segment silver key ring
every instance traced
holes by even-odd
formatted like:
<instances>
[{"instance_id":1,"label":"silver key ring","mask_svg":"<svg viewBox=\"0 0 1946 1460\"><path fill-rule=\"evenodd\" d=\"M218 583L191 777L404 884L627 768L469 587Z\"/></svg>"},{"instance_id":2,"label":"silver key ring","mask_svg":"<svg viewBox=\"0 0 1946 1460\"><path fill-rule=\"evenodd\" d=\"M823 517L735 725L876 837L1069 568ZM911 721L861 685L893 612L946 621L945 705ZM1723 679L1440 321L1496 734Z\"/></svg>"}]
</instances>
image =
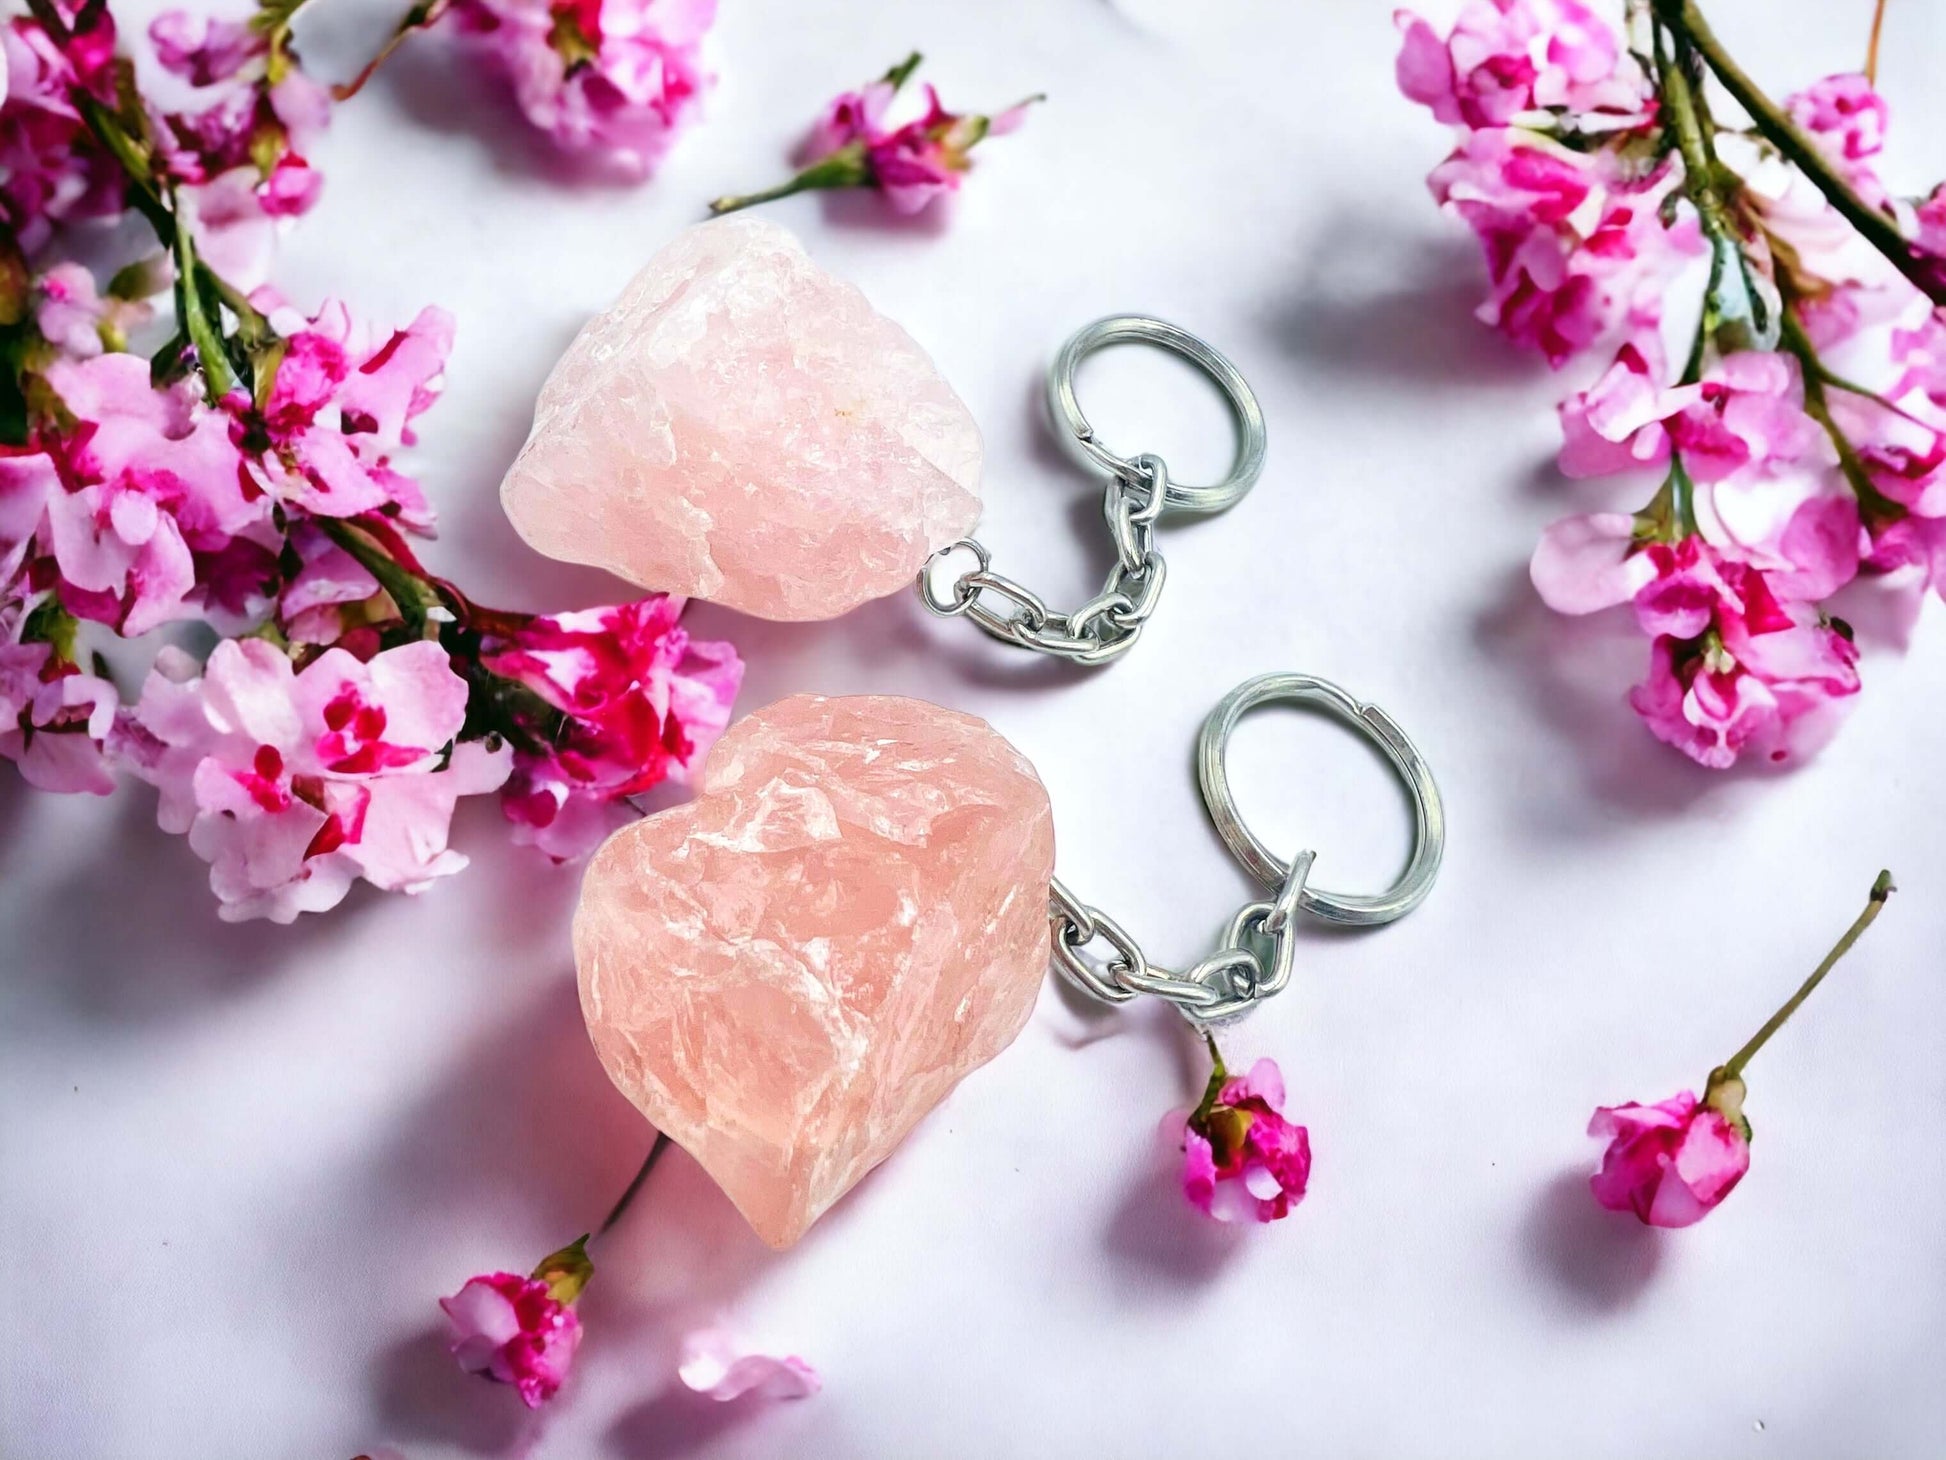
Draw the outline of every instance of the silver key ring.
<instances>
[{"instance_id":1,"label":"silver key ring","mask_svg":"<svg viewBox=\"0 0 1946 1460\"><path fill-rule=\"evenodd\" d=\"M1252 389L1232 361L1199 337L1166 321L1144 316L1128 315L1103 318L1077 331L1065 342L1050 368L1047 389L1050 410L1090 460L1123 480L1141 480L1143 473L1135 459L1125 459L1102 444L1080 407L1074 381L1081 361L1095 351L1118 343L1153 344L1184 357L1204 372L1222 392L1235 418L1239 435L1237 456L1228 475L1215 486L1195 487L1168 481L1164 494L1164 509L1195 513L1214 513L1232 506L1250 490L1262 472L1268 443L1263 414Z\"/></svg>"},{"instance_id":2,"label":"silver key ring","mask_svg":"<svg viewBox=\"0 0 1946 1460\"><path fill-rule=\"evenodd\" d=\"M1092 998L1117 1005L1144 994L1167 1001L1199 1028L1231 1022L1284 989L1291 982L1300 909L1337 924L1372 925L1395 920L1424 900L1437 874L1445 846L1443 808L1431 772L1413 744L1381 709L1360 703L1336 685L1311 675L1281 672L1252 679L1228 694L1205 719L1197 745L1198 776L1210 817L1231 851L1271 893L1267 900L1249 902L1235 912L1220 947L1193 967L1179 973L1151 962L1138 943L1113 917L1078 897L1056 877L1050 888L1049 924L1053 968ZM1413 853L1406 872L1391 890L1373 897L1311 890L1307 880L1316 853L1301 850L1288 864L1277 858L1242 822L1228 786L1225 756L1230 733L1242 715L1258 705L1279 701L1321 704L1381 747L1404 780L1414 799L1416 827Z\"/></svg>"},{"instance_id":3,"label":"silver key ring","mask_svg":"<svg viewBox=\"0 0 1946 1460\"><path fill-rule=\"evenodd\" d=\"M1443 803L1428 764L1408 737L1382 708L1359 702L1339 686L1315 676L1297 673L1270 673L1255 678L1234 689L1209 713L1199 735L1196 758L1199 782L1212 822L1234 855L1268 888L1284 887L1291 878L1292 865L1277 857L1242 820L1229 786L1225 758L1230 735L1239 719L1254 707L1280 702L1320 705L1377 745L1385 754L1412 795L1415 819L1414 847L1407 868L1390 890L1377 894L1338 894L1304 886L1295 899L1298 906L1331 923L1368 927L1393 921L1416 907L1430 891L1442 861L1445 838Z\"/></svg>"},{"instance_id":4,"label":"silver key ring","mask_svg":"<svg viewBox=\"0 0 1946 1460\"><path fill-rule=\"evenodd\" d=\"M1166 564L1156 539L1156 524L1169 510L1202 514L1226 509L1248 492L1262 472L1267 434L1259 402L1234 364L1202 339L1168 322L1140 316L1116 316L1086 326L1066 341L1049 369L1047 389L1051 414L1086 459L1111 473L1103 489L1102 512L1117 557L1099 593L1073 612L1058 611L1027 587L995 569L987 546L966 538L935 550L920 569L916 587L927 610L941 617L965 617L994 639L1084 666L1105 665L1129 651L1156 610L1166 579ZM1200 367L1226 396L1238 426L1238 453L1228 477L1213 487L1176 485L1161 457L1147 451L1126 459L1102 446L1080 408L1073 381L1080 361L1098 348L1121 342L1149 343L1174 351Z\"/></svg>"}]
</instances>

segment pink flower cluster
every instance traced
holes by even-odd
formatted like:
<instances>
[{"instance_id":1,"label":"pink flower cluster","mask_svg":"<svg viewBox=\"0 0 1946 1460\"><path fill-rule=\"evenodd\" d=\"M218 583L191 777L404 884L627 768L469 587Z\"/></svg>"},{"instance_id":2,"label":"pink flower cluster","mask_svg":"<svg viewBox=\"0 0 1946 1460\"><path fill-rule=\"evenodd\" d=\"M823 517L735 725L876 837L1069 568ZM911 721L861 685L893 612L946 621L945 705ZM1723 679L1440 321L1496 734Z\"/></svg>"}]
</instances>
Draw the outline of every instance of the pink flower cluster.
<instances>
[{"instance_id":1,"label":"pink flower cluster","mask_svg":"<svg viewBox=\"0 0 1946 1460\"><path fill-rule=\"evenodd\" d=\"M1006 135L1019 127L1031 102L1022 102L991 117L948 112L930 82L924 85L924 113L894 128L885 124L899 84L889 77L835 98L817 122L804 146L804 161L809 166L852 151L860 154L871 185L879 190L895 212L910 215L922 211L936 199L955 191L971 164L970 149L985 137Z\"/></svg>"},{"instance_id":2,"label":"pink flower cluster","mask_svg":"<svg viewBox=\"0 0 1946 1460\"><path fill-rule=\"evenodd\" d=\"M633 174L644 175L660 161L712 82L700 55L701 42L715 20L716 0L457 0L452 9L457 22L505 73L527 118L566 150L599 152Z\"/></svg>"},{"instance_id":3,"label":"pink flower cluster","mask_svg":"<svg viewBox=\"0 0 1946 1460\"><path fill-rule=\"evenodd\" d=\"M429 307L403 329L372 329L335 300L308 317L265 287L247 293L211 265L209 218L196 199L234 179L264 218L314 192L292 98L311 97L277 31L164 16L151 33L165 67L197 88L223 91L200 113L158 114L137 96L115 95L114 110L158 117L153 165L178 186L156 203L158 239L174 252L186 314L152 359L131 352L171 271L161 256L121 272L106 291L72 258L16 270L5 388L18 437L0 444L0 753L43 789L107 794L122 769L158 788L160 822L208 862L222 917L288 920L338 903L354 881L414 892L466 864L447 844L456 801L497 790L516 833L558 859L582 855L628 814L628 797L692 768L726 724L742 666L729 645L691 642L667 597L553 617L485 610L420 565L408 539L431 532L434 512L402 462L421 416L439 398L454 331L449 315ZM0 110L0 147L45 142L73 123L65 151L0 185L0 244L60 244L65 226L109 208L84 190L92 157L113 155L89 118L59 113L48 86L8 94ZM93 633L134 641L176 621L199 621L224 636L202 663L163 645L133 704L126 705L85 641ZM87 76L115 65L106 19L64 39L27 21L10 25L7 43L46 72ZM183 250L180 228L205 224L201 254Z\"/></svg>"},{"instance_id":4,"label":"pink flower cluster","mask_svg":"<svg viewBox=\"0 0 1946 1460\"><path fill-rule=\"evenodd\" d=\"M85 95L120 125L147 162L154 180L179 190L204 255L231 281L249 288L265 277L276 222L305 212L318 197L322 179L304 155L329 121L329 96L298 69L285 32L273 24L238 23L167 11L150 26L150 40L162 68L186 87L182 107L168 111L118 91L115 73L117 34L109 7L50 0L70 34L63 43L34 18L11 19L0 31L6 64L6 91L0 109L0 219L28 254L43 248L56 225L120 214L128 182L120 163L84 119L78 97Z\"/></svg>"},{"instance_id":5,"label":"pink flower cluster","mask_svg":"<svg viewBox=\"0 0 1946 1460\"><path fill-rule=\"evenodd\" d=\"M1285 1087L1277 1062L1260 1058L1243 1077L1230 1077L1214 1053L1213 1073L1203 1100L1181 1125L1183 1194L1193 1207L1216 1220L1269 1222L1283 1218L1305 1195L1312 1166L1308 1130L1284 1117Z\"/></svg>"},{"instance_id":6,"label":"pink flower cluster","mask_svg":"<svg viewBox=\"0 0 1946 1460\"><path fill-rule=\"evenodd\" d=\"M1770 143L1711 121L1705 95L1658 61L1652 74L1598 15L1577 0L1471 0L1447 35L1403 11L1397 76L1402 92L1460 131L1455 151L1430 175L1435 198L1479 235L1492 289L1480 317L1559 368L1587 363L1593 379L1562 402L1560 468L1570 478L1652 475L1661 488L1640 511L1574 517L1549 529L1533 558L1532 578L1546 603L1572 615L1628 604L1649 643L1647 674L1628 699L1654 734L1706 766L1728 767L1747 755L1784 763L1817 748L1860 685L1857 646L1828 600L1861 572L1901 572L1915 591L1946 585L1946 323L1896 263L1866 244L1820 191ZM1787 109L1845 185L1923 242L1928 205L1898 203L1873 173L1888 110L1862 76L1835 76L1788 100ZM1686 119L1741 187L1703 188L1677 142Z\"/></svg>"},{"instance_id":7,"label":"pink flower cluster","mask_svg":"<svg viewBox=\"0 0 1946 1460\"><path fill-rule=\"evenodd\" d=\"M717 215L808 190L868 187L879 192L896 213L914 215L956 190L972 163L971 151L986 138L1014 132L1039 96L1031 97L992 116L953 113L944 108L933 85L925 84L923 113L893 127L887 118L902 87L920 65L922 57L915 52L880 78L858 90L843 93L829 103L800 148L801 170L789 181L759 193L719 198L710 205Z\"/></svg>"},{"instance_id":8,"label":"pink flower cluster","mask_svg":"<svg viewBox=\"0 0 1946 1460\"><path fill-rule=\"evenodd\" d=\"M283 33L258 22L241 23L170 10L153 21L148 35L162 69L192 89L186 109L163 116L156 131L163 169L182 186L204 257L230 282L251 288L267 276L276 224L307 212L321 193L322 177L305 157L330 120L329 92L298 69Z\"/></svg>"}]
</instances>

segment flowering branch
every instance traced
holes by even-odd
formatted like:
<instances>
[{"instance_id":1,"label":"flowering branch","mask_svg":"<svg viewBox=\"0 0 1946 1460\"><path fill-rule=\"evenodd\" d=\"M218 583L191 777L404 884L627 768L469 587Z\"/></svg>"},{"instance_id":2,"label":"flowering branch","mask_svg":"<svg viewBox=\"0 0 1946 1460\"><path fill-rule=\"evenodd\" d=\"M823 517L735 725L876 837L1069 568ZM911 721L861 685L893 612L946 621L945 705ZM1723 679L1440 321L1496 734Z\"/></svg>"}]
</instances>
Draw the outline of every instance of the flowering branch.
<instances>
[{"instance_id":1,"label":"flowering branch","mask_svg":"<svg viewBox=\"0 0 1946 1460\"><path fill-rule=\"evenodd\" d=\"M1038 93L993 116L952 114L943 108L933 87L926 86L926 113L898 128L887 128L884 117L901 89L919 68L923 57L916 50L860 91L843 93L830 104L803 146L806 165L790 179L764 191L716 198L709 206L711 215L720 215L808 191L865 187L878 189L897 213L914 214L958 187L961 176L971 168L971 149L989 136L1002 135L1018 126L1028 107L1046 98Z\"/></svg>"},{"instance_id":2,"label":"flowering branch","mask_svg":"<svg viewBox=\"0 0 1946 1460\"><path fill-rule=\"evenodd\" d=\"M1727 53L1693 0L1657 0L1657 13L1664 24L1695 49L1728 91L1751 117L1760 132L1808 178L1857 232L1937 305L1946 303L1946 277L1937 262L1918 254L1887 214L1867 204L1783 109L1769 99Z\"/></svg>"},{"instance_id":3,"label":"flowering branch","mask_svg":"<svg viewBox=\"0 0 1946 1460\"><path fill-rule=\"evenodd\" d=\"M1859 573L1902 571L1946 591L1946 321L1933 307L1946 293L1946 186L1919 203L1895 198L1873 171L1890 111L1861 75L1832 76L1777 105L1725 53L1694 0L1629 0L1630 47L1580 0L1499 0L1466 9L1450 36L1402 14L1399 86L1458 132L1458 146L1430 177L1436 198L1480 234L1493 290L1480 316L1559 366L1599 349L1615 352L1594 383L1561 402L1561 472L1574 479L1656 470L1661 484L1642 510L1571 517L1549 529L1532 559L1534 585L1553 608L1576 615L1628 604L1650 642L1649 671L1628 700L1654 734L1707 767L1726 768L1748 754L1789 763L1820 745L1860 685L1857 644L1828 600ZM1711 112L1712 80L1745 108L1754 127L1724 127ZM1700 295L1695 334L1672 340L1668 306ZM1843 377L1824 363L1842 348Z\"/></svg>"},{"instance_id":4,"label":"flowering branch","mask_svg":"<svg viewBox=\"0 0 1946 1460\"><path fill-rule=\"evenodd\" d=\"M373 334L332 300L308 319L268 289L244 285L232 234L307 208L319 180L297 149L322 124L287 33L302 0L272 0L245 26L163 14L150 30L163 66L224 96L204 112L165 113L139 92L103 5L33 0L34 18L0 27L10 75L29 79L0 100L0 339L10 449L0 460L0 752L38 787L107 794L123 771L158 787L159 821L208 859L222 917L286 920L336 904L355 880L415 892L466 863L445 845L456 800L497 790L517 836L559 860L582 854L633 813L632 796L693 766L726 722L742 667L729 645L693 643L678 625L681 603L661 596L578 614L544 616L485 608L418 563L407 537L431 531L432 507L400 466L416 420L438 398L453 328L449 316L428 308L406 329ZM148 222L163 252L115 277L103 297L87 269L67 258L34 273L29 254L66 243L65 228L131 207ZM82 641L85 624L129 640L182 618L204 618L220 637L206 664L165 646L130 706ZM147 362L128 349L164 288L173 302L174 329Z\"/></svg>"}]
</instances>

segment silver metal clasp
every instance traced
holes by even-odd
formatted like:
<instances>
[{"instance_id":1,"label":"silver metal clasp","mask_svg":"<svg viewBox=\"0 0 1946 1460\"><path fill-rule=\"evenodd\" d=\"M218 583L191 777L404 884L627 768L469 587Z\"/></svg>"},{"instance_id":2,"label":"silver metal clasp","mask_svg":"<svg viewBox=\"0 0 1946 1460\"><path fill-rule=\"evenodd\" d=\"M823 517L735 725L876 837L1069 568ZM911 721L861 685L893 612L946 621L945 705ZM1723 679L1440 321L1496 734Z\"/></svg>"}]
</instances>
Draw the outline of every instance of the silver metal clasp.
<instances>
[{"instance_id":1,"label":"silver metal clasp","mask_svg":"<svg viewBox=\"0 0 1946 1460\"><path fill-rule=\"evenodd\" d=\"M1086 666L1105 665L1131 648L1157 607L1166 579L1166 564L1154 541L1156 525L1166 512L1207 513L1226 509L1246 494L1261 474L1266 451L1265 421L1253 392L1235 366L1211 345L1178 326L1143 316L1117 316L1097 321L1068 338L1050 368L1046 390L1051 414L1086 461L1110 472L1101 508L1117 557L1101 592L1073 613L1054 611L1036 593L993 569L990 551L976 540L962 539L934 552L919 572L918 589L926 608L942 617L966 617L994 639ZM1100 348L1119 343L1147 343L1179 353L1203 370L1224 394L1238 425L1238 452L1229 474L1215 486L1191 487L1171 481L1163 459L1150 452L1125 458L1102 445L1081 409L1074 388L1079 361Z\"/></svg>"}]
</instances>

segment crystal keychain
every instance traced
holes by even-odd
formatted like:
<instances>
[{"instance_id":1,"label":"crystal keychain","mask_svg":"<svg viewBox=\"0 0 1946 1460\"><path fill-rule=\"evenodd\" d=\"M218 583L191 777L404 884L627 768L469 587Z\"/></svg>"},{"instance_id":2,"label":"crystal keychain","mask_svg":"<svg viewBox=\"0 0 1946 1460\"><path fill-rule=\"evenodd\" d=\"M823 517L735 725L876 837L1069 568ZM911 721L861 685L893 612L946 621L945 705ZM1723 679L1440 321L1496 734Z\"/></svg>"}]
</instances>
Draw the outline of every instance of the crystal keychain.
<instances>
[{"instance_id":1,"label":"crystal keychain","mask_svg":"<svg viewBox=\"0 0 1946 1460\"><path fill-rule=\"evenodd\" d=\"M1205 514L1223 511L1243 498L1261 474L1267 447L1266 426L1254 393L1234 364L1203 339L1173 324L1152 317L1128 315L1103 318L1074 333L1063 346L1049 369L1047 391L1050 415L1067 430L1084 458L1109 472L1101 509L1118 557L1101 592L1071 614L1055 611L1024 585L992 570L990 550L973 538L962 538L933 553L919 573L917 587L926 608L942 617L965 616L993 638L1089 667L1109 663L1132 647L1155 610L1166 579L1166 564L1154 541L1156 524L1166 512ZM1219 387L1235 418L1239 436L1237 456L1228 475L1214 486L1194 487L1172 482L1162 459L1151 452L1124 459L1101 442L1080 407L1074 380L1081 360L1099 349L1119 343L1146 343L1175 352L1199 367ZM952 560L971 557L973 565L942 584L939 579Z\"/></svg>"},{"instance_id":2,"label":"crystal keychain","mask_svg":"<svg viewBox=\"0 0 1946 1460\"><path fill-rule=\"evenodd\" d=\"M1238 1018L1291 981L1298 911L1353 925L1390 922L1425 898L1443 856L1444 817L1437 789L1420 753L1385 713L1312 676L1279 673L1247 682L1221 701L1203 726L1197 757L1204 798L1218 832L1274 897L1239 909L1219 950L1183 974L1155 966L1116 920L1080 900L1056 879L1051 805L1031 764L983 721L918 700L891 696L789 697L739 720L710 753L696 799L622 828L597 853L584 879L574 938L584 1015L603 1067L654 1127L691 1152L772 1245L787 1246L880 1160L966 1075L1005 1049L1028 1021L1051 963L1090 995L1117 1004L1143 993L1166 999L1201 1028ZM1242 823L1229 790L1224 754L1231 728L1248 709L1277 700L1319 705L1376 742L1403 778L1415 804L1414 853L1397 885L1372 897L1309 888L1310 852L1283 862Z\"/></svg>"}]
</instances>

